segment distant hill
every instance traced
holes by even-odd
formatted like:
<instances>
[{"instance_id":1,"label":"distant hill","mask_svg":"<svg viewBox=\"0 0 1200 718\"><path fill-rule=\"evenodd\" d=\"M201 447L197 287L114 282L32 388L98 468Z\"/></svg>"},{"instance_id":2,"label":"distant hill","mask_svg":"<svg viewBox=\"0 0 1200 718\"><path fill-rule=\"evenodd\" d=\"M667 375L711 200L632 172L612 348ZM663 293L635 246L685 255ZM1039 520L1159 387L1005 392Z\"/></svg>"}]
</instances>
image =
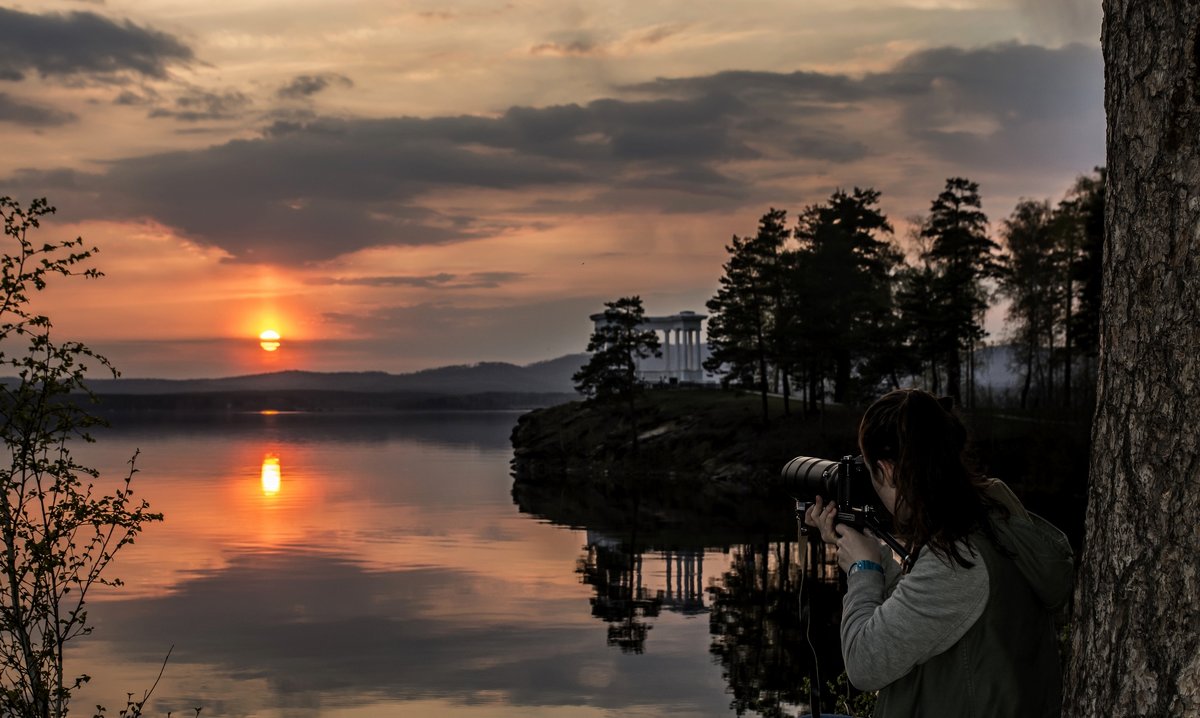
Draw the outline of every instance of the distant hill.
<instances>
[{"instance_id":1,"label":"distant hill","mask_svg":"<svg viewBox=\"0 0 1200 718\"><path fill-rule=\"evenodd\" d=\"M359 394L396 393L454 396L502 393L507 394L551 394L574 393L571 377L587 360L587 354L575 354L522 366L500 362L483 362L475 364L440 367L407 374L391 374L383 372L331 372L288 371L225 378L180 380L127 378L90 380L87 385L98 395L169 395L211 393L273 392L346 392Z\"/></svg>"}]
</instances>

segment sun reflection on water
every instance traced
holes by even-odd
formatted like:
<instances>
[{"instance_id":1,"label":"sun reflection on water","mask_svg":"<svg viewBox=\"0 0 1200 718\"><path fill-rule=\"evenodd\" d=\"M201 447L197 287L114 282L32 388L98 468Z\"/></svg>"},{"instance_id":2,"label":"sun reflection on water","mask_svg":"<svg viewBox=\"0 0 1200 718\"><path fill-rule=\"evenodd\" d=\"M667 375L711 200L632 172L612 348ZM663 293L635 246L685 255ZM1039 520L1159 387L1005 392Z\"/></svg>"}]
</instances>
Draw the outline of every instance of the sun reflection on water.
<instances>
[{"instance_id":1,"label":"sun reflection on water","mask_svg":"<svg viewBox=\"0 0 1200 718\"><path fill-rule=\"evenodd\" d=\"M272 453L268 453L263 459L261 469L261 484L263 494L267 496L273 496L278 494L281 488L281 467L279 457Z\"/></svg>"}]
</instances>

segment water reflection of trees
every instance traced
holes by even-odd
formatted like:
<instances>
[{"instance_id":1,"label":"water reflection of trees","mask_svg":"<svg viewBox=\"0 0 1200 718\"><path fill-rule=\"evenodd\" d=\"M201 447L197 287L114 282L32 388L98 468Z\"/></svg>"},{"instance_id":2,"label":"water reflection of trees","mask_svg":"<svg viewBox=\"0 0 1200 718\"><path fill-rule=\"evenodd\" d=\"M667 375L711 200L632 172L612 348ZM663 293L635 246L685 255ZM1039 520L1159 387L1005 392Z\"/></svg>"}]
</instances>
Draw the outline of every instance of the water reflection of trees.
<instances>
[{"instance_id":1,"label":"water reflection of trees","mask_svg":"<svg viewBox=\"0 0 1200 718\"><path fill-rule=\"evenodd\" d=\"M648 619L657 618L663 610L689 615L697 615L709 611L705 601L703 565L703 549L665 549L657 552L665 572L665 581L660 585L648 585L644 570L644 547L637 544L633 535L627 540L617 540L599 532L588 531L588 541L576 569L583 583L593 587L595 594L590 602L593 616L609 623L606 642L626 653L643 653L651 624Z\"/></svg>"},{"instance_id":2,"label":"water reflection of trees","mask_svg":"<svg viewBox=\"0 0 1200 718\"><path fill-rule=\"evenodd\" d=\"M720 666L733 698L731 707L739 714L782 716L808 702L803 690L804 679L811 676L813 660L800 617L800 564L796 542L783 540L796 529L789 503L747 500L743 506L720 510L665 482L647 482L649 489L625 477L587 481L566 475L557 482L514 481L513 496L521 511L564 525L587 528L587 542L575 568L582 582L595 590L590 603L593 616L608 623L608 644L628 653L644 653L654 620L667 610L689 615L710 613L710 652ZM841 607L837 568L825 566L824 573L807 577L804 591L811 591L812 641L817 648L822 682L835 679L843 670L838 629ZM730 568L705 583L704 558L706 548L732 546ZM770 525L755 517L779 517ZM698 499L684 511L680 501Z\"/></svg>"},{"instance_id":3,"label":"water reflection of trees","mask_svg":"<svg viewBox=\"0 0 1200 718\"><path fill-rule=\"evenodd\" d=\"M719 661L733 697L731 707L739 716L750 712L770 717L794 714L790 709L808 703L802 687L804 679L811 676L813 659L800 612L801 571L795 542L759 542L734 549L730 568L711 589L710 629L712 636L710 651ZM809 634L817 651L822 682L835 677L843 670L839 645L840 596L836 572L811 573L804 579L804 592L811 592L811 614L815 617Z\"/></svg>"},{"instance_id":4,"label":"water reflection of trees","mask_svg":"<svg viewBox=\"0 0 1200 718\"><path fill-rule=\"evenodd\" d=\"M643 555L631 545L606 540L590 533L584 556L578 562L576 572L581 575L582 582L595 588L595 596L591 599L592 615L608 623L607 645L619 647L623 653L643 653L650 625L645 619L659 616L664 597L662 590L650 590L643 583Z\"/></svg>"}]
</instances>

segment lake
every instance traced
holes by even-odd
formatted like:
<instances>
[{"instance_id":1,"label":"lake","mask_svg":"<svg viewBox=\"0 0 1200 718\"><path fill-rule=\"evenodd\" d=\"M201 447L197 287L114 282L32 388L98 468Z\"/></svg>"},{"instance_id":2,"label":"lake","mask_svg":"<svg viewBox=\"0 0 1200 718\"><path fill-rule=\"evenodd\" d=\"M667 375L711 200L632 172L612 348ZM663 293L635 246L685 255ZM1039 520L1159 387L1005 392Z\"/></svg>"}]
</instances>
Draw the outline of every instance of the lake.
<instances>
[{"instance_id":1,"label":"lake","mask_svg":"<svg viewBox=\"0 0 1200 718\"><path fill-rule=\"evenodd\" d=\"M512 497L509 434L518 414L509 411L386 415L248 414L162 422L116 418L114 427L97 433L98 443L77 448L78 457L116 479L135 448L141 450L134 490L166 516L123 552L109 571L127 585L98 594L90 605L96 630L70 650L68 672L94 676L72 701L77 715L100 702L114 715L130 691L141 696L171 653L146 715L205 716L317 717L384 716L725 716L782 710L794 716L804 664L795 595L794 544L767 537L708 542L698 528L690 540L654 544L636 530L561 525L518 509Z\"/></svg>"}]
</instances>

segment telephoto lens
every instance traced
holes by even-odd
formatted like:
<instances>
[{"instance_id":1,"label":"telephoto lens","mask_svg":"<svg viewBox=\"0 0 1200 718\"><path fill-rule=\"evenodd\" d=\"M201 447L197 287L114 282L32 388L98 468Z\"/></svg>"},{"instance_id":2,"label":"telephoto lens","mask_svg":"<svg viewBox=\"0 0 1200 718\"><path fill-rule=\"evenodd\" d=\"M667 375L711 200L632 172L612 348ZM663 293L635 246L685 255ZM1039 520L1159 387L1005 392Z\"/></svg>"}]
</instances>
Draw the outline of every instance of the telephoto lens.
<instances>
[{"instance_id":1,"label":"telephoto lens","mask_svg":"<svg viewBox=\"0 0 1200 718\"><path fill-rule=\"evenodd\" d=\"M810 501L819 495L828 500L835 500L837 496L835 483L840 462L805 456L797 456L788 462L783 468L781 475L783 487L789 494L798 499Z\"/></svg>"},{"instance_id":2,"label":"telephoto lens","mask_svg":"<svg viewBox=\"0 0 1200 718\"><path fill-rule=\"evenodd\" d=\"M805 456L795 457L785 465L781 473L782 487L798 501L797 510L802 511L819 496L827 502L836 502L838 507L838 521L858 526L863 524L867 514L878 513L881 508L863 457L848 455L837 461Z\"/></svg>"}]
</instances>

